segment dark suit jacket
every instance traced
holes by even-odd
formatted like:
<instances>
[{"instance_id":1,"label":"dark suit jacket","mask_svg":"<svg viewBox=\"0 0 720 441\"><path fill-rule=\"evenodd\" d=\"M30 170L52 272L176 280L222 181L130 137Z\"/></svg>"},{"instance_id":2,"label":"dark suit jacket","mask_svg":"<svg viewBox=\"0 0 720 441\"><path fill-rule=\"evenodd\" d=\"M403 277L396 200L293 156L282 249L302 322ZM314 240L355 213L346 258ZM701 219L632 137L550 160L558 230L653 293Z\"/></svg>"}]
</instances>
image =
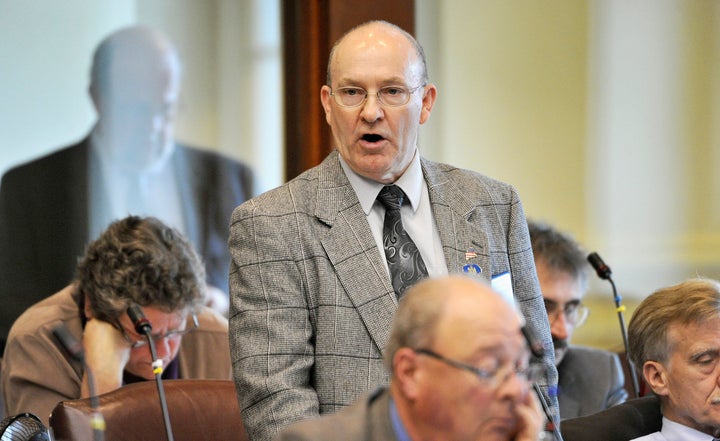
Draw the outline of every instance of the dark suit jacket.
<instances>
[{"instance_id":1,"label":"dark suit jacket","mask_svg":"<svg viewBox=\"0 0 720 441\"><path fill-rule=\"evenodd\" d=\"M662 417L659 399L652 394L644 397L629 400L623 403L592 415L564 420L561 425L561 431L564 441L628 441L660 430L662 426Z\"/></svg>"},{"instance_id":2,"label":"dark suit jacket","mask_svg":"<svg viewBox=\"0 0 720 441\"><path fill-rule=\"evenodd\" d=\"M565 419L592 414L623 402L627 399L628 394L624 387L624 375L618 356L611 352L580 346L571 346L562 361L558 368L559 381L558 386L558 397L561 419Z\"/></svg>"},{"instance_id":3,"label":"dark suit jacket","mask_svg":"<svg viewBox=\"0 0 720 441\"><path fill-rule=\"evenodd\" d=\"M28 307L60 290L72 280L77 260L83 253L88 238L89 180L88 168L90 144L88 137L81 142L9 170L3 177L0 186L0 339L3 345L13 321ZM172 165L178 177L179 191L185 210L185 223L188 229L187 236L205 262L209 282L227 292L227 276L229 264L227 245L230 217L233 209L252 195L252 173L248 167L236 161L214 153L178 145L172 158Z\"/></svg>"},{"instance_id":4,"label":"dark suit jacket","mask_svg":"<svg viewBox=\"0 0 720 441\"><path fill-rule=\"evenodd\" d=\"M367 395L351 406L347 407L336 413L296 423L283 430L275 440L279 441L336 441L340 439L344 441L397 441L392 424L389 410L390 394L388 389L383 388Z\"/></svg>"},{"instance_id":5,"label":"dark suit jacket","mask_svg":"<svg viewBox=\"0 0 720 441\"><path fill-rule=\"evenodd\" d=\"M337 152L333 152L320 164L286 184L242 204L233 213L229 246L232 258L230 276L231 303L230 308L231 355L243 419L251 440L267 440L276 435L279 428L294 421L336 411L355 402L361 395L389 381L382 359L382 351L388 340L397 301L384 263L359 200L340 164ZM449 273L460 273L467 263L465 254L471 246L478 254L472 261L482 268L481 278L488 282L493 275L510 272L515 299L527 320L529 328L548 349L553 345L537 279L524 213L518 195L512 187L479 174L422 159L421 164ZM541 386L558 384L551 350L547 350L543 361L548 376ZM549 401L558 409L555 396Z\"/></svg>"}]
</instances>

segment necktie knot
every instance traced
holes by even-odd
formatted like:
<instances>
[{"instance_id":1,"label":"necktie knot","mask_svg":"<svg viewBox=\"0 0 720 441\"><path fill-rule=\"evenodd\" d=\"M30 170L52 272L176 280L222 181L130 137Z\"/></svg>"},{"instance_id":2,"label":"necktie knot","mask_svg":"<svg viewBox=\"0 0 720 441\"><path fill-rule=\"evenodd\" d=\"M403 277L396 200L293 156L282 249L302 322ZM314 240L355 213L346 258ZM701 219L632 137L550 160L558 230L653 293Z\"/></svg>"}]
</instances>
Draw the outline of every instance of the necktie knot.
<instances>
[{"instance_id":1,"label":"necktie knot","mask_svg":"<svg viewBox=\"0 0 720 441\"><path fill-rule=\"evenodd\" d=\"M394 185L384 186L378 195L377 199L384 205L386 209L400 209L404 200L405 195L403 191L398 186Z\"/></svg>"}]
</instances>

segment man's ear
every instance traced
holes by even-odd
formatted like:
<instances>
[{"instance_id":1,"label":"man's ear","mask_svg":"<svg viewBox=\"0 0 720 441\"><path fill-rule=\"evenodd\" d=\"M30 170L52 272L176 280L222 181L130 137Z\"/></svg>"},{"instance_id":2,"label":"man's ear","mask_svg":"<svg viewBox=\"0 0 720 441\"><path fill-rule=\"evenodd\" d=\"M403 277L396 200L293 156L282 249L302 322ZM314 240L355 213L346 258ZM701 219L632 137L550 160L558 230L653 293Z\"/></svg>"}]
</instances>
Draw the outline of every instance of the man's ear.
<instances>
[{"instance_id":1,"label":"man's ear","mask_svg":"<svg viewBox=\"0 0 720 441\"><path fill-rule=\"evenodd\" d=\"M412 400L418 398L419 384L419 378L418 359L417 355L412 349L404 347L397 350L393 358L393 381L407 399Z\"/></svg>"},{"instance_id":2,"label":"man's ear","mask_svg":"<svg viewBox=\"0 0 720 441\"><path fill-rule=\"evenodd\" d=\"M437 94L437 90L435 84L429 83L425 88L423 97L422 102L422 107L420 117L420 124L424 124L428 120L434 104Z\"/></svg>"},{"instance_id":3,"label":"man's ear","mask_svg":"<svg viewBox=\"0 0 720 441\"><path fill-rule=\"evenodd\" d=\"M328 85L323 85L321 89L321 103L323 107L325 114L327 123L330 124L332 119L330 117L331 113L331 105L330 100L333 99L331 95L331 89Z\"/></svg>"},{"instance_id":4,"label":"man's ear","mask_svg":"<svg viewBox=\"0 0 720 441\"><path fill-rule=\"evenodd\" d=\"M668 395L667 386L667 371L662 363L654 361L646 361L643 365L642 373L645 380L656 395L663 396Z\"/></svg>"}]
</instances>

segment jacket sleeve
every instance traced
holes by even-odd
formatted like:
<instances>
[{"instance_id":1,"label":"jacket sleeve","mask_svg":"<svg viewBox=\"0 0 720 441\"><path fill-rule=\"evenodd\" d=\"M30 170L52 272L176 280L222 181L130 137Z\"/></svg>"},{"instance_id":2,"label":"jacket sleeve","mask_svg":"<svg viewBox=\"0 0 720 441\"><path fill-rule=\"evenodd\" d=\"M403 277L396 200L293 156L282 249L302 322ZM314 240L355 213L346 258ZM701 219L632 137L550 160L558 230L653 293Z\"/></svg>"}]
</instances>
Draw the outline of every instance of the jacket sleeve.
<instances>
[{"instance_id":1,"label":"jacket sleeve","mask_svg":"<svg viewBox=\"0 0 720 441\"><path fill-rule=\"evenodd\" d=\"M82 370L78 362L69 362L60 348L52 342L49 330L45 330L50 325L45 325L36 332L10 336L2 361L2 383L7 415L13 415L23 412L29 412L39 417L48 426L49 417L56 404L61 401L80 398Z\"/></svg>"},{"instance_id":2,"label":"jacket sleeve","mask_svg":"<svg viewBox=\"0 0 720 441\"><path fill-rule=\"evenodd\" d=\"M310 383L310 374L314 364L314 337L311 322L311 312L306 299L306 283L301 275L301 270L293 257L294 250L298 248L298 234L293 230L295 223L274 215L257 214L254 199L237 208L233 214L229 241L231 264L229 277L230 293L230 350L233 373L243 420L250 438L254 440L269 440L274 438L282 427L292 422L319 415L318 395Z\"/></svg>"},{"instance_id":3,"label":"jacket sleeve","mask_svg":"<svg viewBox=\"0 0 720 441\"><path fill-rule=\"evenodd\" d=\"M558 374L554 361L554 352L549 323L537 277L525 214L517 192L512 188L510 207L510 214L508 230L508 251L510 262L514 296L526 321L526 325L533 335L542 343L544 349L543 358L534 357L530 362L541 365L544 378L538 383L552 414L553 422L559 425L559 408L557 397Z\"/></svg>"}]
</instances>

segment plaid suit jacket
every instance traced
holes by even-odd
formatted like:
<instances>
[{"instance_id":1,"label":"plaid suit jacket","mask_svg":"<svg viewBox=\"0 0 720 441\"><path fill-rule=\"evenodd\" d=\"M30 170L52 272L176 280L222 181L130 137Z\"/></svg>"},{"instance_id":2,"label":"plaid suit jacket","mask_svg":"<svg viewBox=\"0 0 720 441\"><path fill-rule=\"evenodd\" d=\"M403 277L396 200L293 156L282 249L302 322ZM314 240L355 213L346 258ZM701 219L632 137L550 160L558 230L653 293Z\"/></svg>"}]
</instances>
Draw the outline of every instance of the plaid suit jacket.
<instances>
[{"instance_id":1,"label":"plaid suit jacket","mask_svg":"<svg viewBox=\"0 0 720 441\"><path fill-rule=\"evenodd\" d=\"M230 319L230 350L242 416L251 440L271 440L280 428L294 421L335 411L354 402L363 394L389 382L389 376L383 365L382 351L388 340L397 300L361 204L340 165L336 150L320 164L282 186L241 204L233 213L229 243L231 262L229 281L231 294ZM492 275L510 272L515 298L532 330L548 350L542 361L548 374L544 385L557 385L550 332L537 279L523 209L516 191L510 186L475 173L422 159L421 163L449 272L461 273L467 249L474 248L478 256L473 260L483 269L479 276L489 282ZM556 411L557 399L546 397Z\"/></svg>"}]
</instances>

